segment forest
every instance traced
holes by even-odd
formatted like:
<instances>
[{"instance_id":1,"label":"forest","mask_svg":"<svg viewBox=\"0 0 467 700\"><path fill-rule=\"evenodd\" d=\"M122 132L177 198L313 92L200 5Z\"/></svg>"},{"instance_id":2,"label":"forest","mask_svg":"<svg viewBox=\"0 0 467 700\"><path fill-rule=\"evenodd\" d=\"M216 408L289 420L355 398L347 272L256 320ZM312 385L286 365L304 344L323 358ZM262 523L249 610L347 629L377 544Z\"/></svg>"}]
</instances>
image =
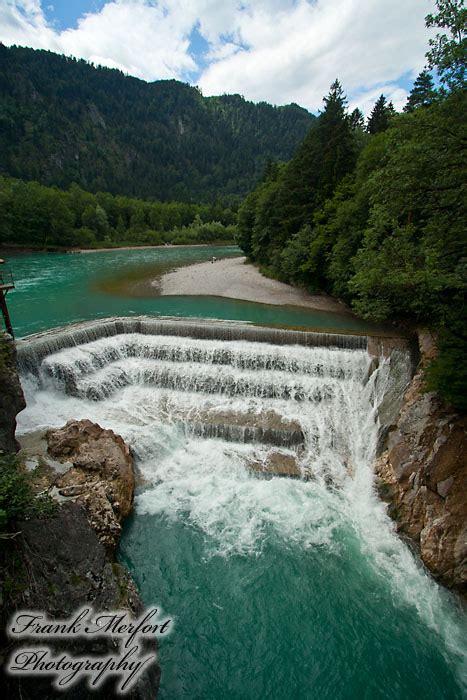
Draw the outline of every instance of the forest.
<instances>
[{"instance_id":1,"label":"forest","mask_svg":"<svg viewBox=\"0 0 467 700\"><path fill-rule=\"evenodd\" d=\"M105 191L139 198L166 201L211 202L218 197L230 204L236 203L256 185L269 159L289 160L316 117L296 104L278 107L265 103L253 104L239 95L227 95L205 98L197 88L174 80L164 80L148 83L114 69L95 67L87 62L41 50L18 47L7 48L0 43L0 174L56 186L65 189L75 183L88 192Z\"/></svg>"},{"instance_id":2,"label":"forest","mask_svg":"<svg viewBox=\"0 0 467 700\"><path fill-rule=\"evenodd\" d=\"M148 201L102 192L92 194L74 184L66 191L32 182L0 176L0 245L20 246L45 250L75 247L92 248L147 244L151 245L172 244L223 243L233 242L235 230L236 214L232 209L224 207L218 199L211 204L193 204L181 202L160 202Z\"/></svg>"},{"instance_id":3,"label":"forest","mask_svg":"<svg viewBox=\"0 0 467 700\"><path fill-rule=\"evenodd\" d=\"M465 226L466 116L466 12L462 2L437 1L437 13L426 16L426 26L442 29L430 42L426 66L415 82L402 114L398 114L382 94L366 122L358 109L349 114L345 94L338 79L332 85L316 124L311 128L289 164L270 164L260 184L246 197L239 211L237 242L248 257L258 264L264 273L314 292L326 291L348 302L359 315L372 320L394 322L408 326L427 325L440 333L439 354L429 371L429 388L435 389L457 409L466 410L467 330L465 307L467 260Z\"/></svg>"}]
</instances>

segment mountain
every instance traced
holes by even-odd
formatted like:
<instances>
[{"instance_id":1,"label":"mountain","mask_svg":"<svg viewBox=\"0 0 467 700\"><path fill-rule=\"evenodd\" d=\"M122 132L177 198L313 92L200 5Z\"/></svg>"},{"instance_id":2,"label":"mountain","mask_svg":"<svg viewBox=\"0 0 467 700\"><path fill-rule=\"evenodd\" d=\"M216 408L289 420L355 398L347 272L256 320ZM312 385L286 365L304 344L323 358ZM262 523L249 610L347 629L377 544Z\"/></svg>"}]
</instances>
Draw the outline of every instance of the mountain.
<instances>
[{"instance_id":1,"label":"mountain","mask_svg":"<svg viewBox=\"0 0 467 700\"><path fill-rule=\"evenodd\" d=\"M27 179L64 188L75 182L88 191L101 191L162 200L209 201L217 197L234 202L256 185L269 160L288 160L316 118L296 104L280 107L249 102L239 95L227 95L205 98L197 88L174 80L166 80L150 83L128 76L117 70L94 66L86 62L45 51L18 47L8 48L0 44L0 174Z\"/></svg>"}]
</instances>

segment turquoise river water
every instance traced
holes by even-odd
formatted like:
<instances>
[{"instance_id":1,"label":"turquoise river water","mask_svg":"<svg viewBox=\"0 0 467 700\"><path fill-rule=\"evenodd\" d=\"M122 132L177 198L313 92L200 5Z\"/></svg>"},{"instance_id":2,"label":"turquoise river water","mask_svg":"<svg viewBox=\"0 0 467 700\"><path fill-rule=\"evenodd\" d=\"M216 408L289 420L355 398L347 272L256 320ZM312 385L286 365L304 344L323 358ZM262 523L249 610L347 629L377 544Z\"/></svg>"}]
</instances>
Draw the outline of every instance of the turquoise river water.
<instances>
[{"instance_id":1,"label":"turquoise river water","mask_svg":"<svg viewBox=\"0 0 467 700\"><path fill-rule=\"evenodd\" d=\"M18 418L19 431L25 433L76 418L89 418L122 434L131 446L144 481L138 490L134 513L125 526L118 557L130 568L146 604L156 606L173 619L173 632L160 643L162 675L160 699L233 700L453 699L466 697L466 618L459 601L430 578L409 548L398 538L382 504L375 493L371 465L378 440L377 407L392 379L387 362L368 378L371 360L365 350L271 345L267 343L150 336L135 334L98 338L80 347L65 347L42 359L36 374L22 377L28 407ZM216 318L364 332L367 325L355 319L284 307L273 307L216 298L144 296L135 282L170 266L239 252L234 247L119 251L82 255L26 255L9 258L18 286L7 298L18 337L80 320L116 315L144 314ZM286 429L261 443L247 430L225 429L226 416L276 418L299 426L304 439L300 447L288 442ZM251 469L252 465L265 464L276 454L295 461L306 480L269 476Z\"/></svg>"},{"instance_id":2,"label":"turquoise river water","mask_svg":"<svg viewBox=\"0 0 467 700\"><path fill-rule=\"evenodd\" d=\"M242 253L237 247L177 247L107 251L85 254L37 254L9 256L8 263L15 277L16 289L8 294L8 303L15 332L17 337L76 321L119 315L137 315L141 314L214 318L226 318L268 324L338 329L361 332L371 327L368 323L347 315L339 315L292 306L283 307L215 297L169 296L161 297L133 289L134 280L152 279L163 271L185 264L210 260L214 255L218 258L237 256Z\"/></svg>"}]
</instances>

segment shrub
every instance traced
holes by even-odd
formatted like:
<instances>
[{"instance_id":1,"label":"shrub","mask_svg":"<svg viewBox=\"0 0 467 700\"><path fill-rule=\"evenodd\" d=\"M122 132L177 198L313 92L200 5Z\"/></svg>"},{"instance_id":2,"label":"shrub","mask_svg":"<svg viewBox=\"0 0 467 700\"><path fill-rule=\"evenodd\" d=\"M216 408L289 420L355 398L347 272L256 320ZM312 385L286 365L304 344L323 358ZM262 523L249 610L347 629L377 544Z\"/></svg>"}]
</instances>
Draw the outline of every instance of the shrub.
<instances>
[{"instance_id":1,"label":"shrub","mask_svg":"<svg viewBox=\"0 0 467 700\"><path fill-rule=\"evenodd\" d=\"M11 531L17 521L27 519L35 515L45 517L53 513L55 505L49 496L42 495L36 496L33 491L31 474L24 469L15 454L0 453L0 532L3 534Z\"/></svg>"}]
</instances>

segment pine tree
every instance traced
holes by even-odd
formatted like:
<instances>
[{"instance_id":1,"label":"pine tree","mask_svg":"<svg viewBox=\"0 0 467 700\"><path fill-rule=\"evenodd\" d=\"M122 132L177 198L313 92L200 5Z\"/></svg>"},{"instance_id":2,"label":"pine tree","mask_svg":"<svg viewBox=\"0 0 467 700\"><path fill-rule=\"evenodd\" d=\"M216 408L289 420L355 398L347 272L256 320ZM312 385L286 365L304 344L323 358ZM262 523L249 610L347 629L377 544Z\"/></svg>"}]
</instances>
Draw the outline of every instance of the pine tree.
<instances>
[{"instance_id":1,"label":"pine tree","mask_svg":"<svg viewBox=\"0 0 467 700\"><path fill-rule=\"evenodd\" d=\"M347 100L340 82L336 79L331 86L329 94L324 98L325 109L321 115L317 127L322 151L319 184L320 200L331 195L339 181L351 170L355 162L354 141L350 123L346 108Z\"/></svg>"},{"instance_id":2,"label":"pine tree","mask_svg":"<svg viewBox=\"0 0 467 700\"><path fill-rule=\"evenodd\" d=\"M427 69L424 69L419 75L416 80L408 98L407 103L403 110L406 112L412 112L416 109L422 107L426 107L430 105L436 100L437 92L435 89L433 78Z\"/></svg>"},{"instance_id":3,"label":"pine tree","mask_svg":"<svg viewBox=\"0 0 467 700\"><path fill-rule=\"evenodd\" d=\"M290 236L295 233L306 223L310 221L313 213L332 192L340 180L352 169L355 162L354 136L346 109L346 99L341 85L337 79L331 86L329 94L324 98L324 108L319 117L317 124L310 129L304 141L287 167L284 180L284 226Z\"/></svg>"},{"instance_id":4,"label":"pine tree","mask_svg":"<svg viewBox=\"0 0 467 700\"><path fill-rule=\"evenodd\" d=\"M392 103L387 104L385 96L382 93L375 104L367 123L367 131L371 134L376 134L385 131L389 125L390 118L395 112Z\"/></svg>"},{"instance_id":5,"label":"pine tree","mask_svg":"<svg viewBox=\"0 0 467 700\"><path fill-rule=\"evenodd\" d=\"M396 113L396 111L395 109L392 101L390 101L387 106L387 114L389 119L393 117Z\"/></svg>"},{"instance_id":6,"label":"pine tree","mask_svg":"<svg viewBox=\"0 0 467 700\"><path fill-rule=\"evenodd\" d=\"M338 79L331 86L329 94L324 98L324 108L315 124L311 128L292 160L286 166L278 167L268 166L266 177L254 192L248 196L239 212L239 231L237 240L245 252L262 265L266 265L283 278L285 274L283 267L284 261L282 254L297 233L303 231L292 252L287 253L286 258L295 259L296 248L303 252L309 229L305 226L311 223L315 212L334 191L339 182L353 169L356 160L357 138L346 110L346 98Z\"/></svg>"},{"instance_id":7,"label":"pine tree","mask_svg":"<svg viewBox=\"0 0 467 700\"><path fill-rule=\"evenodd\" d=\"M350 122L353 130L360 129L364 129L365 124L364 123L364 115L362 111L358 108L353 110L350 116Z\"/></svg>"}]
</instances>

